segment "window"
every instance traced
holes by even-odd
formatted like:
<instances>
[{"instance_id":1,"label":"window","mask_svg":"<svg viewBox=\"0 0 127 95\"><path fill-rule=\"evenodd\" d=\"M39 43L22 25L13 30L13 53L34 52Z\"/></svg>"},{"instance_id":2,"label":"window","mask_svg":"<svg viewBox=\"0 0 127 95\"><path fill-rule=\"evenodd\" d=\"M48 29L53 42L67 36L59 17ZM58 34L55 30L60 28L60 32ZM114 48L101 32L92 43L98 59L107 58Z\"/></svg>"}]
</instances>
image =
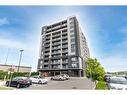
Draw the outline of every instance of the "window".
<instances>
[{"instance_id":1,"label":"window","mask_svg":"<svg viewBox=\"0 0 127 95\"><path fill-rule=\"evenodd\" d=\"M71 35L70 36L70 37L74 37L74 34L73 34Z\"/></svg>"},{"instance_id":2,"label":"window","mask_svg":"<svg viewBox=\"0 0 127 95\"><path fill-rule=\"evenodd\" d=\"M71 48L75 48L75 44L71 44Z\"/></svg>"},{"instance_id":3,"label":"window","mask_svg":"<svg viewBox=\"0 0 127 95\"><path fill-rule=\"evenodd\" d=\"M70 26L70 29L73 29L74 27L75 26Z\"/></svg>"},{"instance_id":4,"label":"window","mask_svg":"<svg viewBox=\"0 0 127 95\"><path fill-rule=\"evenodd\" d=\"M71 48L71 52L75 52L75 48Z\"/></svg>"},{"instance_id":5,"label":"window","mask_svg":"<svg viewBox=\"0 0 127 95\"><path fill-rule=\"evenodd\" d=\"M74 31L72 30L70 30L70 33L74 33Z\"/></svg>"},{"instance_id":6,"label":"window","mask_svg":"<svg viewBox=\"0 0 127 95\"><path fill-rule=\"evenodd\" d=\"M75 39L71 39L71 42L75 42Z\"/></svg>"},{"instance_id":7,"label":"window","mask_svg":"<svg viewBox=\"0 0 127 95\"><path fill-rule=\"evenodd\" d=\"M71 22L74 22L74 19L72 18L69 19L71 24Z\"/></svg>"},{"instance_id":8,"label":"window","mask_svg":"<svg viewBox=\"0 0 127 95\"><path fill-rule=\"evenodd\" d=\"M71 61L78 61L76 57L72 57L74 58L71 58Z\"/></svg>"},{"instance_id":9,"label":"window","mask_svg":"<svg viewBox=\"0 0 127 95\"><path fill-rule=\"evenodd\" d=\"M70 25L73 25L75 23L72 21L70 21Z\"/></svg>"},{"instance_id":10,"label":"window","mask_svg":"<svg viewBox=\"0 0 127 95\"><path fill-rule=\"evenodd\" d=\"M77 67L77 64L72 64L72 67L75 68Z\"/></svg>"}]
</instances>

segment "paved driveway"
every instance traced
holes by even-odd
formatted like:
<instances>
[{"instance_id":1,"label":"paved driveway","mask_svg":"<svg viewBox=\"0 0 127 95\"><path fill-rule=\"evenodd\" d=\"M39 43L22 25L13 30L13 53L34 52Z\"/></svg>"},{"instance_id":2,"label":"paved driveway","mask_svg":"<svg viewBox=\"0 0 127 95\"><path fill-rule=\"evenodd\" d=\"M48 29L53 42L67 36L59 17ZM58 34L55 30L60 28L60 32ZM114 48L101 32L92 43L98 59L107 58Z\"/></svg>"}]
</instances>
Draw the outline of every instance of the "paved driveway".
<instances>
[{"instance_id":1,"label":"paved driveway","mask_svg":"<svg viewBox=\"0 0 127 95\"><path fill-rule=\"evenodd\" d=\"M43 85L37 84L33 84L28 88L22 88L25 89L36 89L37 91L37 89L41 90L45 89L43 90L48 89L46 90L50 89L49 90L55 89L54 90L60 89L60 90L64 89L62 90L66 89L64 90L75 89L79 89L83 90L87 89L85 90L92 89L93 89L95 85L93 83L92 84L90 80L86 78L72 77L71 76L70 80L63 81L59 81L49 80L48 84Z\"/></svg>"}]
</instances>

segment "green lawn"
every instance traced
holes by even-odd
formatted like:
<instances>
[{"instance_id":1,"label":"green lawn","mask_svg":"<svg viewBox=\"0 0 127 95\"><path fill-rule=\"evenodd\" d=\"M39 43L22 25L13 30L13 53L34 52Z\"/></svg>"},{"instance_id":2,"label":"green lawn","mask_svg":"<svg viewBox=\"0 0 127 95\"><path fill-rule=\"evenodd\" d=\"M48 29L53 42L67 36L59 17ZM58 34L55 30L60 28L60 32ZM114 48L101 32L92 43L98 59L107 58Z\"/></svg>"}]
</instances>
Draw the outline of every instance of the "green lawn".
<instances>
[{"instance_id":1,"label":"green lawn","mask_svg":"<svg viewBox=\"0 0 127 95\"><path fill-rule=\"evenodd\" d=\"M98 90L107 90L107 86L105 81L98 81L98 82L95 89Z\"/></svg>"},{"instance_id":2,"label":"green lawn","mask_svg":"<svg viewBox=\"0 0 127 95\"><path fill-rule=\"evenodd\" d=\"M13 90L13 88L9 87L0 86L0 90Z\"/></svg>"}]
</instances>

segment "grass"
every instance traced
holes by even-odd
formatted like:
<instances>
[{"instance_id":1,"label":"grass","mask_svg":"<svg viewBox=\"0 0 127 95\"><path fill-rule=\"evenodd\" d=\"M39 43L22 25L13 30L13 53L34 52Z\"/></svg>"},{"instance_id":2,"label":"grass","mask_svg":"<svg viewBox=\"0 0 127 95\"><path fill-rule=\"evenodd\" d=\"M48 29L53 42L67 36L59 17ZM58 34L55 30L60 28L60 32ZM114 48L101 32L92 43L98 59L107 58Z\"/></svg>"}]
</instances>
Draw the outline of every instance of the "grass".
<instances>
[{"instance_id":1,"label":"grass","mask_svg":"<svg viewBox=\"0 0 127 95\"><path fill-rule=\"evenodd\" d=\"M0 86L0 90L13 90L13 88L9 87Z\"/></svg>"},{"instance_id":2,"label":"grass","mask_svg":"<svg viewBox=\"0 0 127 95\"><path fill-rule=\"evenodd\" d=\"M105 81L98 81L98 82L95 89L98 90L107 90L107 86Z\"/></svg>"}]
</instances>

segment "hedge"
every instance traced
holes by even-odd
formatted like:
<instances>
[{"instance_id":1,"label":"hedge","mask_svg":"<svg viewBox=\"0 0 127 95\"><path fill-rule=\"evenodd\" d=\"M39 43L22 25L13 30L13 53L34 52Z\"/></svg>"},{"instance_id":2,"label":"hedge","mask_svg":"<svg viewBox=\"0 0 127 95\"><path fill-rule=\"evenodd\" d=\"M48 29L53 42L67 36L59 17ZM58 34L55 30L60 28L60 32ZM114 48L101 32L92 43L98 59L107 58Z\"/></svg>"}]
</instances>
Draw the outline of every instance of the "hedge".
<instances>
[{"instance_id":1,"label":"hedge","mask_svg":"<svg viewBox=\"0 0 127 95\"><path fill-rule=\"evenodd\" d=\"M31 76L38 75L39 75L39 72L31 72L31 74L28 72L15 72L12 74L13 73L9 74L7 73L9 72L5 72L0 70L0 80L2 80L6 79L6 80L10 79L11 75L13 77L11 78L22 76L26 76L27 77L31 75Z\"/></svg>"}]
</instances>

